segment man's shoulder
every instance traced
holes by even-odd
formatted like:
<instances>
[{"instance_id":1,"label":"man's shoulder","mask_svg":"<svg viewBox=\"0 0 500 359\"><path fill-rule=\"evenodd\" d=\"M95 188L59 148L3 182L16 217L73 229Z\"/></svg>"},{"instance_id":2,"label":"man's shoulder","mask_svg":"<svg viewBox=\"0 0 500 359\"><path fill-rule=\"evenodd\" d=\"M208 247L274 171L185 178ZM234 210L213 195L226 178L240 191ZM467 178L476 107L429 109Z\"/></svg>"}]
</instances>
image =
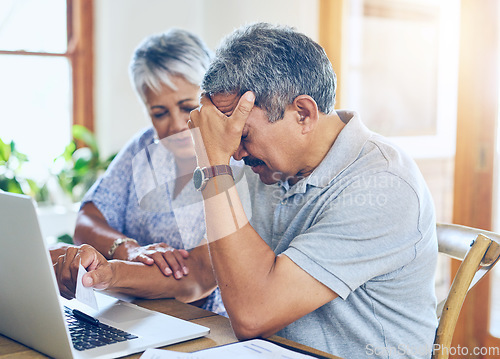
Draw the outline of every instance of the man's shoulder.
<instances>
[{"instance_id":1,"label":"man's shoulder","mask_svg":"<svg viewBox=\"0 0 500 359\"><path fill-rule=\"evenodd\" d=\"M352 166L357 167L357 172L363 172L369 175L376 173L386 173L387 176L395 176L407 182L410 186L419 185L423 180L420 170L414 159L401 148L394 144L387 138L377 134L373 134L363 148L355 163L354 161Z\"/></svg>"}]
</instances>

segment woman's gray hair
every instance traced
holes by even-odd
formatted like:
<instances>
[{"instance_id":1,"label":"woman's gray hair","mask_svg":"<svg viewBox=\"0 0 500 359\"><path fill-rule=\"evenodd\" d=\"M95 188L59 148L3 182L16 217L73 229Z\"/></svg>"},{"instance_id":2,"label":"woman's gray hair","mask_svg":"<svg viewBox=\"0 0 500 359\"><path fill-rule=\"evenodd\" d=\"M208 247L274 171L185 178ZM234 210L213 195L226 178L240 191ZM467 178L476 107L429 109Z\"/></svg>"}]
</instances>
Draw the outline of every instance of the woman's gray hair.
<instances>
[{"instance_id":1,"label":"woman's gray hair","mask_svg":"<svg viewBox=\"0 0 500 359\"><path fill-rule=\"evenodd\" d=\"M138 46L134 53L130 66L130 76L136 90L141 99L146 103L146 90L160 91L162 84L165 84L174 90L178 90L172 81L172 76L183 76L188 82L200 86L204 75L210 63L212 56L211 52L200 38L193 34L187 31L173 28L163 33L149 36Z\"/></svg>"},{"instance_id":2,"label":"woman's gray hair","mask_svg":"<svg viewBox=\"0 0 500 359\"><path fill-rule=\"evenodd\" d=\"M247 91L253 91L256 97L256 105L266 111L271 123L283 118L286 107L299 95L304 94L311 96L317 103L319 111L328 114L334 110L336 82L336 77L331 64L323 48L307 36L298 32L293 28L265 23L254 23L238 29L224 39L216 52L216 56L206 73L202 85L202 90L209 94L228 93L237 93L241 95Z\"/></svg>"}]
</instances>

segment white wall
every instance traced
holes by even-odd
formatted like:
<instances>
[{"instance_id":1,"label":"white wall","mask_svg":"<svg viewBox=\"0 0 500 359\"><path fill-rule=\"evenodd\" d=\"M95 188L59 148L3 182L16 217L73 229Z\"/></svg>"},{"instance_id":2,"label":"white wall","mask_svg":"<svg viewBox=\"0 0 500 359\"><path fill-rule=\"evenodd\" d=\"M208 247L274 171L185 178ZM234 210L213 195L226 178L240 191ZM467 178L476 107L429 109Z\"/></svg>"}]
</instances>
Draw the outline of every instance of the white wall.
<instances>
[{"instance_id":1,"label":"white wall","mask_svg":"<svg viewBox=\"0 0 500 359\"><path fill-rule=\"evenodd\" d=\"M236 28L247 23L258 21L263 21L272 23L289 25L295 27L300 31L305 33L317 41L318 35L318 9L317 0L254 0L250 1L236 0L209 0L204 2L203 29L203 37L206 42L212 49L216 48L222 38Z\"/></svg>"},{"instance_id":2,"label":"white wall","mask_svg":"<svg viewBox=\"0 0 500 359\"><path fill-rule=\"evenodd\" d=\"M249 22L264 21L294 26L314 39L318 39L318 0L178 0L100 0L95 2L95 127L99 144L104 155L118 151L134 133L145 126L149 125L149 121L140 102L132 88L128 75L128 66L134 49L146 36L163 31L171 27L179 27L193 32L203 38L210 48L215 49L223 36L229 33L235 28Z\"/></svg>"}]
</instances>

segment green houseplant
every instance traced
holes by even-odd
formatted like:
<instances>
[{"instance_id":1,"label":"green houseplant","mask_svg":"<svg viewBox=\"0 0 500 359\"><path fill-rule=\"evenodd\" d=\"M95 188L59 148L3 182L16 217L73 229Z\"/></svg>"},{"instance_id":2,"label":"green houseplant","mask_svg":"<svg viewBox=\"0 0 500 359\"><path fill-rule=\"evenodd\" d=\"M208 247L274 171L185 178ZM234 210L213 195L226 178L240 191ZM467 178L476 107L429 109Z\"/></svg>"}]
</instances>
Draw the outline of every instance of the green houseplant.
<instances>
[{"instance_id":1,"label":"green houseplant","mask_svg":"<svg viewBox=\"0 0 500 359\"><path fill-rule=\"evenodd\" d=\"M103 173L116 155L115 153L105 159L101 159L96 140L94 134L85 127L78 125L72 125L72 140L65 148L64 152L54 159L54 166L50 171L52 176L42 185L22 174L23 165L28 161L28 156L18 151L14 141L6 143L0 139L0 190L14 193L30 195L39 203L39 219L43 222L60 224L62 228L50 228L56 232L48 235L49 237L54 236L56 240L61 242L72 243L72 238L66 229L68 222L73 222L76 215L75 209L76 203L72 204L66 202L79 202L101 173ZM64 232L57 232L64 227Z\"/></svg>"},{"instance_id":2,"label":"green houseplant","mask_svg":"<svg viewBox=\"0 0 500 359\"><path fill-rule=\"evenodd\" d=\"M72 131L73 141L67 145L63 153L54 160L57 165L58 161L60 170L55 173L59 184L66 195L74 202L78 202L101 174L106 170L110 163L116 155L116 153L104 159L101 159L96 139L93 133L82 125L72 125ZM78 148L77 144L84 144Z\"/></svg>"},{"instance_id":3,"label":"green houseplant","mask_svg":"<svg viewBox=\"0 0 500 359\"><path fill-rule=\"evenodd\" d=\"M32 179L26 177L21 174L23 165L28 161L27 155L18 151L14 141L6 143L0 138L0 189L7 192L30 195L38 201L43 201L48 199L48 191L46 185L40 186Z\"/></svg>"}]
</instances>

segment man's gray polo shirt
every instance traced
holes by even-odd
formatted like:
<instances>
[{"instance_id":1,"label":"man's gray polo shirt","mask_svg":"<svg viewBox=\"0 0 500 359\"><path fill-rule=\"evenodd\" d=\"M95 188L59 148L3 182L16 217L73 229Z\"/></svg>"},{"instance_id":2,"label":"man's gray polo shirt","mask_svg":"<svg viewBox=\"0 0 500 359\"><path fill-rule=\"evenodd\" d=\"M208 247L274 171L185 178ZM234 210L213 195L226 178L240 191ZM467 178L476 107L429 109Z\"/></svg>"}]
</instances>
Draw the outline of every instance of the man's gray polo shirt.
<instances>
[{"instance_id":1,"label":"man's gray polo shirt","mask_svg":"<svg viewBox=\"0 0 500 359\"><path fill-rule=\"evenodd\" d=\"M251 170L246 169L245 174L249 185L252 210L250 223L277 254L283 254L319 281L337 293L339 297L284 328L279 335L346 358L382 357L429 358L437 323L435 312L434 276L437 254L434 207L430 193L414 161L384 138L368 130L355 113L342 111L338 114L347 124L324 159L312 174L291 187L285 182L265 186Z\"/></svg>"}]
</instances>

